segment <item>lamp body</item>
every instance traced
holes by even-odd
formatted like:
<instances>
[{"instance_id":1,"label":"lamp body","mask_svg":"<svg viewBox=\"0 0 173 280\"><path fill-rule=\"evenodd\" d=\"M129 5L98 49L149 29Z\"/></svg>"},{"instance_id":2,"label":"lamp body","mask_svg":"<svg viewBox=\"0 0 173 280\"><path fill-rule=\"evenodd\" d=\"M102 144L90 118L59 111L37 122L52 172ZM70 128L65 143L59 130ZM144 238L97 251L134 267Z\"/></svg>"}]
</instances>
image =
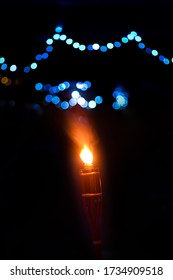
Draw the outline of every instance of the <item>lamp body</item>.
<instances>
[{"instance_id":1,"label":"lamp body","mask_svg":"<svg viewBox=\"0 0 173 280\"><path fill-rule=\"evenodd\" d=\"M101 252L102 238L101 234L102 230L101 231L102 223L102 187L101 182L100 173L98 168L93 166L93 164L89 164L91 165L84 165L84 167L80 172L81 180L81 184L82 200L84 212L86 216L90 230L92 240L96 255L96 258L101 258Z\"/></svg>"}]
</instances>

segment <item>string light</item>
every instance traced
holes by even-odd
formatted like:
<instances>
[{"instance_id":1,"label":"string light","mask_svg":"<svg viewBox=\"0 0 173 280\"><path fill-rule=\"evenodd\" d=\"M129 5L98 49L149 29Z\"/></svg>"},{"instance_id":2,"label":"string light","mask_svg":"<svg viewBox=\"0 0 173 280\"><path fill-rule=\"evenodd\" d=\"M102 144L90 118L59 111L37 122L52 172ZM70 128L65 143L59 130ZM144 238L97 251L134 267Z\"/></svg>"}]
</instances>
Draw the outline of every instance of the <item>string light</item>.
<instances>
[{"instance_id":1,"label":"string light","mask_svg":"<svg viewBox=\"0 0 173 280\"><path fill-rule=\"evenodd\" d=\"M49 53L51 53L54 49L52 45L53 45L54 41L59 41L64 42L68 45L80 51L87 51L85 50L92 51L99 51L103 53L108 52L106 51L111 50L122 47L122 44L126 44L130 42L131 41L136 41L139 48L144 50L147 54L150 54L155 57L158 57L159 61L167 65L173 62L173 58L168 59L168 58L160 54L159 53L156 49L152 49L146 46L142 41L142 37L138 35L136 31L131 31L126 37L124 36L118 41L112 42L108 42L104 45L100 45L99 43L95 43L86 45L84 44L80 44L79 42L75 42L74 39L68 38L69 37L65 34L61 34L62 30L62 26L57 26L55 29L56 34L53 34L52 38L50 38L46 39L46 45L45 52L36 54L35 57L34 61L30 63L30 64L23 67L15 65L16 64L9 65L7 64L6 59L4 56L0 57L0 68L2 71L6 71L15 72L21 70L26 74L33 70L37 69L38 65L38 64L41 60L45 60L49 58Z\"/></svg>"},{"instance_id":2,"label":"string light","mask_svg":"<svg viewBox=\"0 0 173 280\"><path fill-rule=\"evenodd\" d=\"M5 75L4 77L4 75L0 75L0 83L3 85L8 86L6 87L11 86L17 86L21 84L22 83L22 79L20 78L12 79L9 77Z\"/></svg>"},{"instance_id":3,"label":"string light","mask_svg":"<svg viewBox=\"0 0 173 280\"><path fill-rule=\"evenodd\" d=\"M76 82L72 81L74 82L65 81L65 82L52 86L51 84L47 84L43 85L43 84L39 82L35 84L35 88L36 90L42 92L40 93L47 92L48 92L45 97L43 102L44 104L48 104L52 103L58 108L66 110L67 109L75 106L78 105L86 109L93 109L98 105L102 104L103 100L104 99L100 96L96 96L95 98L88 100L82 96L82 93L87 91L91 86L91 82L89 81L82 82L80 81ZM68 98L68 101L63 99Z\"/></svg>"},{"instance_id":4,"label":"string light","mask_svg":"<svg viewBox=\"0 0 173 280\"><path fill-rule=\"evenodd\" d=\"M114 101L112 105L113 109L117 110L121 110L126 108L128 104L128 94L122 86L117 86L113 92L112 94L116 101Z\"/></svg>"},{"instance_id":5,"label":"string light","mask_svg":"<svg viewBox=\"0 0 173 280\"><path fill-rule=\"evenodd\" d=\"M69 37L66 34L62 33L63 28L60 26L55 27L55 32L52 37L48 38L45 42L46 46L44 51L35 55L35 59L29 64L23 67L18 65L14 64L9 65L5 57L0 57L0 69L3 73L7 71L14 73L21 71L26 74L37 69L40 61L48 59L50 54L54 49L53 45L55 41L65 43L69 46L79 51L87 51L91 52L100 51L101 53L105 53L112 50L119 49L122 45L126 45L132 41L136 42L138 47L142 50L144 50L147 55L151 55L156 58L165 65L169 65L172 61L173 64L173 57L170 59L163 55L158 52L158 50L147 47L145 43L142 41L142 37L138 35L136 31L131 31L127 36L123 36L119 41L108 42L104 45L100 45L99 43L87 44L89 45L82 44ZM65 82L53 86L50 84L43 84L39 82L35 84L35 90L42 92L47 92L44 98L43 104L54 104L58 108L65 110L78 105L83 108L90 109L94 109L98 105L103 104L103 99L101 96L97 96L92 99L88 99L82 94L86 91L88 91L92 84L88 81L82 82L80 81L76 82L74 87L74 81L72 82L65 81ZM126 91L121 87L116 87L112 95L115 100L112 104L112 108L116 110L121 110L126 108L128 104L128 95ZM15 85L20 85L23 79L12 79L7 76L9 75L0 75L0 83L6 86ZM61 95L63 91L64 95Z\"/></svg>"}]
</instances>

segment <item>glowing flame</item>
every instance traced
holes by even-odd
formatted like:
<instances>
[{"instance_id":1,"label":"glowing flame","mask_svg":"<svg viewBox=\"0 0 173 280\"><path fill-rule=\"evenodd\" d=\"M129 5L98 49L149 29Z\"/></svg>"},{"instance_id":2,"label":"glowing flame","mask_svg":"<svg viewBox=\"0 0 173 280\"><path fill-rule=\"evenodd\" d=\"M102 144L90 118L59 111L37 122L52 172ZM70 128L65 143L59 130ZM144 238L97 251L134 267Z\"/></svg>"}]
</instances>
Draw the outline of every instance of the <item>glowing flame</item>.
<instances>
[{"instance_id":1,"label":"glowing flame","mask_svg":"<svg viewBox=\"0 0 173 280\"><path fill-rule=\"evenodd\" d=\"M86 145L84 145L84 147L81 152L80 155L81 158L85 165L86 164L92 164L93 161L93 157L92 153Z\"/></svg>"}]
</instances>

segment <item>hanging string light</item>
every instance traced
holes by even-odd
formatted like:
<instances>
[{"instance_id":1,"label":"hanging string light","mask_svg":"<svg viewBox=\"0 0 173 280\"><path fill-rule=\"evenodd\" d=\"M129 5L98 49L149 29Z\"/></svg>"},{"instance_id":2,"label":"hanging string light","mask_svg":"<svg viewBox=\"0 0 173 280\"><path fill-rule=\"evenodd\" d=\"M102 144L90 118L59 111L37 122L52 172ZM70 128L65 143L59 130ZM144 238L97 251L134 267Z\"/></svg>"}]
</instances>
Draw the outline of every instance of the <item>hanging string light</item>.
<instances>
[{"instance_id":1,"label":"hanging string light","mask_svg":"<svg viewBox=\"0 0 173 280\"><path fill-rule=\"evenodd\" d=\"M146 44L142 42L142 37L138 35L136 31L131 31L127 36L123 36L119 41L109 42L108 42L104 45L100 45L99 43L87 44L89 45L82 44L69 37L65 34L62 34L62 30L63 30L61 26L57 26L55 29L55 32L51 38L46 39L45 45L46 43L45 51L41 53L36 54L35 57L32 62L25 66L21 66L13 64L8 64L6 58L2 56L0 58L0 67L1 71L8 71L12 73L23 70L22 71L22 72L27 74L31 71L35 70L38 68L38 64L43 60L47 60L49 58L49 54L54 51L53 44L55 41L59 41L73 47L73 48L78 50L81 51L99 51L102 53L108 52L107 51L119 48L124 44L126 44L130 42L131 41L135 41L140 49L144 50L146 54L149 54L153 56L158 58L161 62L167 65L173 62L173 58L170 58L170 59L163 55L159 53L156 49L152 49L148 47L146 47Z\"/></svg>"}]
</instances>

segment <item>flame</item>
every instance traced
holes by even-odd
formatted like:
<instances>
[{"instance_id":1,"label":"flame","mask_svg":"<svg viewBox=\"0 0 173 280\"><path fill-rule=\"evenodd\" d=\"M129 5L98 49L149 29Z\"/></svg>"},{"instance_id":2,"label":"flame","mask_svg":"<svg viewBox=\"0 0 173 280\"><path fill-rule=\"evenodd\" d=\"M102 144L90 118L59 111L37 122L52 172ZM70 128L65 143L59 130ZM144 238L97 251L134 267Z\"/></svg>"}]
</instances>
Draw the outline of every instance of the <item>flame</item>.
<instances>
[{"instance_id":1,"label":"flame","mask_svg":"<svg viewBox=\"0 0 173 280\"><path fill-rule=\"evenodd\" d=\"M92 153L86 145L84 145L84 147L81 152L80 155L81 158L85 165L86 164L92 164L93 160L93 155Z\"/></svg>"},{"instance_id":2,"label":"flame","mask_svg":"<svg viewBox=\"0 0 173 280\"><path fill-rule=\"evenodd\" d=\"M92 125L90 121L84 111L77 111L81 109L78 107L74 109L78 110L76 111L66 111L67 115L66 113L64 120L65 123L64 128L66 132L69 137L73 142L77 148L78 151L79 152L78 148L79 149L81 149L81 142L82 144L82 145L87 143L89 147L90 146L93 146L97 144L98 142L98 137L95 130Z\"/></svg>"}]
</instances>

